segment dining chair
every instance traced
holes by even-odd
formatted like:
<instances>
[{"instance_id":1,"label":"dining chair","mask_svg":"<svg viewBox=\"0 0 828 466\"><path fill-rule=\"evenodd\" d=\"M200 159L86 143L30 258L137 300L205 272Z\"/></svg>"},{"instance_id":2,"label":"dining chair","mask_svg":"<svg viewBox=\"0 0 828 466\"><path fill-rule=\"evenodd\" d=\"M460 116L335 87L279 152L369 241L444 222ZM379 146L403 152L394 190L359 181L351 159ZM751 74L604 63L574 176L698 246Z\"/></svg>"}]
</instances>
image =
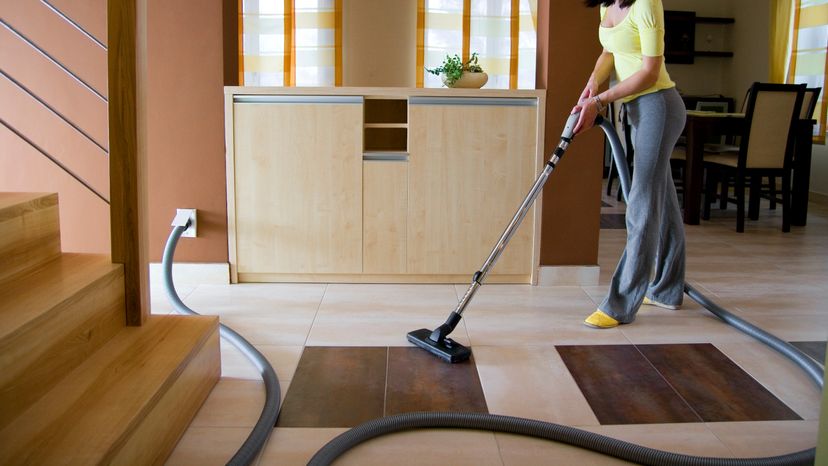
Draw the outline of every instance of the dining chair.
<instances>
[{"instance_id":1,"label":"dining chair","mask_svg":"<svg viewBox=\"0 0 828 466\"><path fill-rule=\"evenodd\" d=\"M790 213L791 179L795 126L799 119L806 85L754 83L749 93L745 113L745 123L737 151L704 152L704 165L707 171L706 191L702 218L710 219L710 205L714 200L718 180L726 180L728 176L734 176L737 213L737 232L744 232L745 202L745 184L750 183L750 210L757 218L762 177L776 176L782 179L783 231L790 232Z\"/></svg>"},{"instance_id":2,"label":"dining chair","mask_svg":"<svg viewBox=\"0 0 828 466\"><path fill-rule=\"evenodd\" d=\"M818 98L822 88L818 87L806 88L804 93L799 119L806 120L812 119L818 100ZM775 176L769 176L767 185L763 184L761 188L762 192L761 197L769 200L770 210L774 210L778 201L777 190L777 182Z\"/></svg>"}]
</instances>

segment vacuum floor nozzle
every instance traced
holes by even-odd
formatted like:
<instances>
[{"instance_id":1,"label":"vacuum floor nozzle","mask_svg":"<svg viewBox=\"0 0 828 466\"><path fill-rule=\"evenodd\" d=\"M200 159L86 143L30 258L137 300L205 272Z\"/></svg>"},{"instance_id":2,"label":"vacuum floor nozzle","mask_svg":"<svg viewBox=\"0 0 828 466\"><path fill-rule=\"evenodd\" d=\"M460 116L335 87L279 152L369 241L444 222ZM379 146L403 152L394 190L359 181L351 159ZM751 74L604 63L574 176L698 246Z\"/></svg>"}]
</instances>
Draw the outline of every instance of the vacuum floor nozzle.
<instances>
[{"instance_id":1,"label":"vacuum floor nozzle","mask_svg":"<svg viewBox=\"0 0 828 466\"><path fill-rule=\"evenodd\" d=\"M408 341L436 356L450 363L457 363L467 360L471 355L471 350L449 338L444 338L442 341L436 342L430 338L433 330L425 329L420 329L408 333L407 336Z\"/></svg>"}]
</instances>

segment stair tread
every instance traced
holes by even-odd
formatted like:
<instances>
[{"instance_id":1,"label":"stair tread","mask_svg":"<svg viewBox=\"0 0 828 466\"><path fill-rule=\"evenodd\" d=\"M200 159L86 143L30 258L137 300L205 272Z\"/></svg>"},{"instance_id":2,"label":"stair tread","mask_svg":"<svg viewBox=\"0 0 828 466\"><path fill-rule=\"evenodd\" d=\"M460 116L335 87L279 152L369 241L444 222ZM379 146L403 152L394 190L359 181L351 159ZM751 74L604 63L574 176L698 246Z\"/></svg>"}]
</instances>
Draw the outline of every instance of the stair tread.
<instances>
[{"instance_id":1,"label":"stair tread","mask_svg":"<svg viewBox=\"0 0 828 466\"><path fill-rule=\"evenodd\" d=\"M0 192L0 220L10 216L17 215L19 211L23 209L32 202L42 198L49 198L54 195L54 198L46 200L51 204L57 204L57 196L53 193L38 192L34 193L8 192Z\"/></svg>"},{"instance_id":2,"label":"stair tread","mask_svg":"<svg viewBox=\"0 0 828 466\"><path fill-rule=\"evenodd\" d=\"M12 447L0 449L0 463L52 464L58 460L62 463L95 464L102 462L119 447L175 381L193 357L199 352L211 335L218 331L218 318L207 316L151 316L145 325L138 327L126 327L60 382L0 433L0 444Z\"/></svg>"},{"instance_id":3,"label":"stair tread","mask_svg":"<svg viewBox=\"0 0 828 466\"><path fill-rule=\"evenodd\" d=\"M59 256L61 251L59 226L58 195L53 193L24 193L0 192L0 265L0 282L28 269L32 269Z\"/></svg>"},{"instance_id":4,"label":"stair tread","mask_svg":"<svg viewBox=\"0 0 828 466\"><path fill-rule=\"evenodd\" d=\"M119 271L123 266L119 264L112 264L109 255L78 253L63 253L59 257L40 266L0 281L0 301L3 305L0 309L0 340L22 329L28 325L35 325L41 318L47 318L50 310L60 303L75 296L77 293L101 278Z\"/></svg>"}]
</instances>

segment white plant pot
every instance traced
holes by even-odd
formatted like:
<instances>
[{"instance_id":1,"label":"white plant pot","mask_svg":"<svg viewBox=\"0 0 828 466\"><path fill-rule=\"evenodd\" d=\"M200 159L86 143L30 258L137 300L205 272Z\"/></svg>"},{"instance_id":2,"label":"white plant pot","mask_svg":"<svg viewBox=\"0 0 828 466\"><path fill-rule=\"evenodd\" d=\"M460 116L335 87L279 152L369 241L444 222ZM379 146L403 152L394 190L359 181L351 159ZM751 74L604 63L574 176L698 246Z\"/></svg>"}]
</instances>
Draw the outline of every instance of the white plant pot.
<instances>
[{"instance_id":1,"label":"white plant pot","mask_svg":"<svg viewBox=\"0 0 828 466\"><path fill-rule=\"evenodd\" d=\"M441 73L442 83L448 87L457 88L480 88L485 85L488 80L488 75L484 72L463 72L460 77L453 85L449 86L446 82L446 75Z\"/></svg>"}]
</instances>

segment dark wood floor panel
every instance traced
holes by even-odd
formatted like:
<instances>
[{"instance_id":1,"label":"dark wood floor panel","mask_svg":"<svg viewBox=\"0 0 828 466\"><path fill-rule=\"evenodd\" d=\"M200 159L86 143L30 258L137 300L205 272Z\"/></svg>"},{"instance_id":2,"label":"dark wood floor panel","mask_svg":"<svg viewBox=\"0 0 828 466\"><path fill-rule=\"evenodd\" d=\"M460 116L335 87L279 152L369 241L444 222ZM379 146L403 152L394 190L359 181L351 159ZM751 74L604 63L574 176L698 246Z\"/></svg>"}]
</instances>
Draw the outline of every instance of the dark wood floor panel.
<instances>
[{"instance_id":1,"label":"dark wood floor panel","mask_svg":"<svg viewBox=\"0 0 828 466\"><path fill-rule=\"evenodd\" d=\"M776 420L797 420L801 418L737 365L711 344L675 344L671 345L641 345L637 347L662 375L702 418L706 422L763 421Z\"/></svg>"},{"instance_id":2,"label":"dark wood floor panel","mask_svg":"<svg viewBox=\"0 0 828 466\"><path fill-rule=\"evenodd\" d=\"M306 347L301 358L282 407L277 426L282 427L352 427L366 421L381 417L383 412L388 351L387 347Z\"/></svg>"},{"instance_id":3,"label":"dark wood floor panel","mask_svg":"<svg viewBox=\"0 0 828 466\"><path fill-rule=\"evenodd\" d=\"M826 363L826 342L822 341L812 341L810 342L792 342L792 344L821 364Z\"/></svg>"},{"instance_id":4,"label":"dark wood floor panel","mask_svg":"<svg viewBox=\"0 0 828 466\"><path fill-rule=\"evenodd\" d=\"M424 411L443 411L489 413L473 357L463 363L448 364L430 355L421 349L410 347L390 347L389 358L385 416L409 412Z\"/></svg>"},{"instance_id":5,"label":"dark wood floor panel","mask_svg":"<svg viewBox=\"0 0 828 466\"><path fill-rule=\"evenodd\" d=\"M601 424L637 424L662 423L701 422L700 418L662 377L633 345L599 345L597 346L556 346L558 351L593 411Z\"/></svg>"}]
</instances>

